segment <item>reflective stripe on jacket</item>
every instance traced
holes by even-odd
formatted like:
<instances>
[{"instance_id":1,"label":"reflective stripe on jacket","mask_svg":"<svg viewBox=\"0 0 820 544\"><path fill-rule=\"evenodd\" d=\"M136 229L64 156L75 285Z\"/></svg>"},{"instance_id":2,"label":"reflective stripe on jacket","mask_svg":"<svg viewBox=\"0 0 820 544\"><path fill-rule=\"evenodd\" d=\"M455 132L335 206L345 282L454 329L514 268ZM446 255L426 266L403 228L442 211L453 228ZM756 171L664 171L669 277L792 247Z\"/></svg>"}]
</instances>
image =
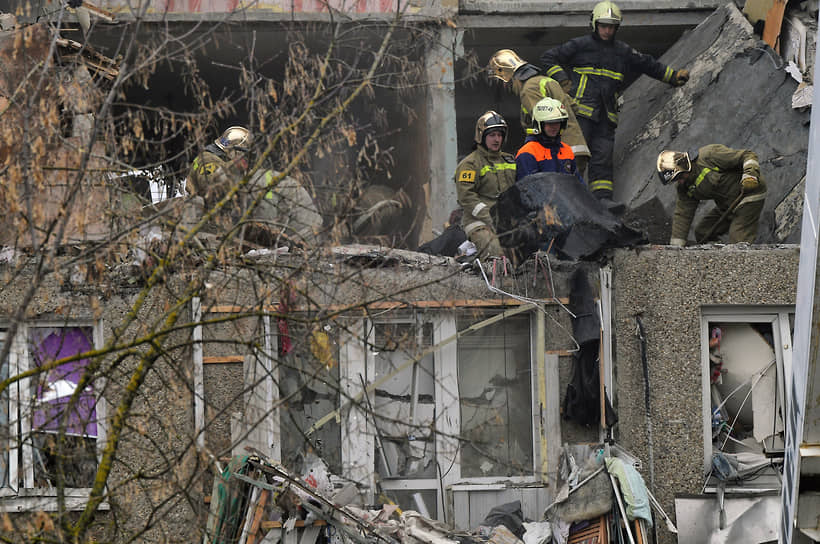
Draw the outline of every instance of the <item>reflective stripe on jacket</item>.
<instances>
[{"instance_id":1,"label":"reflective stripe on jacket","mask_svg":"<svg viewBox=\"0 0 820 544\"><path fill-rule=\"evenodd\" d=\"M619 40L603 41L594 32L570 40L559 46L545 52L540 59L546 75L561 82L569 79L573 82L570 94L578 103L577 115L581 115L596 121L606 118L613 124L618 124L617 98L624 85L625 80L630 73L643 74L670 84L674 75L673 69L657 61L650 55L641 53Z\"/></svg>"},{"instance_id":2,"label":"reflective stripe on jacket","mask_svg":"<svg viewBox=\"0 0 820 544\"><path fill-rule=\"evenodd\" d=\"M558 139L548 145L536 136L528 136L524 144L516 155L516 180L520 179L534 173L545 172L554 172L575 175L583 184L583 181L578 173L573 151L569 146Z\"/></svg>"},{"instance_id":3,"label":"reflective stripe on jacket","mask_svg":"<svg viewBox=\"0 0 820 544\"><path fill-rule=\"evenodd\" d=\"M743 149L733 149L720 144L712 144L700 148L686 184L677 186L678 196L673 218L671 238L686 239L699 203L703 200L713 200L719 211L724 212L737 200L741 193L741 177L746 176L753 176L760 182L756 189L747 193L738 206L765 198L766 184L760 174L758 158L754 151Z\"/></svg>"},{"instance_id":4,"label":"reflective stripe on jacket","mask_svg":"<svg viewBox=\"0 0 820 544\"><path fill-rule=\"evenodd\" d=\"M482 146L479 147L461 161L456 170L455 179L458 201L463 210L462 226L468 235L473 231L482 227L486 227L494 231L489 209L494 205L500 193L514 184L515 180L515 163L511 154L500 152L492 153Z\"/></svg>"},{"instance_id":5,"label":"reflective stripe on jacket","mask_svg":"<svg viewBox=\"0 0 820 544\"><path fill-rule=\"evenodd\" d=\"M523 82L515 82L513 89L519 96L521 104L521 112L520 119L522 127L525 131L533 126L531 114L536 103L546 97L554 98L562 102L567 110L569 116L566 129L562 132L561 139L572 148L575 155L590 156L590 151L577 120L575 112L576 104L563 90L558 82L548 76L534 76Z\"/></svg>"}]
</instances>

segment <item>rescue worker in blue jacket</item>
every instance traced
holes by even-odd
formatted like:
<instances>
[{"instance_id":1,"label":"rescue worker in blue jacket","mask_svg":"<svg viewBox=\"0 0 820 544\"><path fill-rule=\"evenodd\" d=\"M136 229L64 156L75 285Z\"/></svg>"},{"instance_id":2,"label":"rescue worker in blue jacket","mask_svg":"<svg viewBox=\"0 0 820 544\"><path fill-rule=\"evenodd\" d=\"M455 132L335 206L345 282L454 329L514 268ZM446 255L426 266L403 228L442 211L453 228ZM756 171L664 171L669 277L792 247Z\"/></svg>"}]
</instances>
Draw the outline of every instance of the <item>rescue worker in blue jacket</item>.
<instances>
[{"instance_id":1,"label":"rescue worker in blue jacket","mask_svg":"<svg viewBox=\"0 0 820 544\"><path fill-rule=\"evenodd\" d=\"M591 33L571 40L544 53L540 59L546 75L557 80L578 104L576 115L591 153L587 178L590 190L610 208L617 207L612 200L613 188L613 153L615 129L618 123L617 101L629 73L643 74L673 86L682 86L689 80L688 70L675 70L659 62L649 55L640 53L625 43L614 38L622 19L621 11L613 2L603 1L595 5L591 15Z\"/></svg>"},{"instance_id":2,"label":"rescue worker in blue jacket","mask_svg":"<svg viewBox=\"0 0 820 544\"><path fill-rule=\"evenodd\" d=\"M499 195L515 183L515 161L511 154L501 151L508 129L507 123L501 115L494 111L487 111L477 120L474 139L474 151L462 160L457 167L455 177L458 201L463 210L462 225L467 236L476 246L480 258L493 257L502 257L504 253L499 242L489 210L496 202Z\"/></svg>"},{"instance_id":3,"label":"rescue worker in blue jacket","mask_svg":"<svg viewBox=\"0 0 820 544\"><path fill-rule=\"evenodd\" d=\"M561 131L567 127L568 113L564 105L558 100L548 97L542 99L535 104L532 114L532 128L527 129L528 135L523 146L519 150L516 156L516 181L532 174L542 172L554 172L575 175L582 184L583 180L579 173L572 148L561 140Z\"/></svg>"}]
</instances>

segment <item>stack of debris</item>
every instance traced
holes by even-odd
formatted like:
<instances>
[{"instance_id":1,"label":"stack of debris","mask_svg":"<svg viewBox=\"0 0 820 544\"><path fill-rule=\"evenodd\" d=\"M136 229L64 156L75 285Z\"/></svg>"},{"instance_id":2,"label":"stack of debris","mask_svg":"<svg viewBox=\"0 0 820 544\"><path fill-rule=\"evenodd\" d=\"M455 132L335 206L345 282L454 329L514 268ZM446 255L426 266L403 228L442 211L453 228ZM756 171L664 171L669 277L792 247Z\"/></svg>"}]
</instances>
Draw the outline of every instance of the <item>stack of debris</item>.
<instances>
[{"instance_id":1,"label":"stack of debris","mask_svg":"<svg viewBox=\"0 0 820 544\"><path fill-rule=\"evenodd\" d=\"M401 511L396 504L388 503L375 510L349 504L360 495L352 482L335 492L322 462L312 467L302 479L280 465L269 462L258 456L237 456L215 477L204 543L209 544L237 543L244 544L340 544L538 544L584 542L591 537L598 537L597 542L647 542L647 528L652 526L652 506L663 517L670 531L677 532L671 521L645 485L630 456L608 446L565 446L562 457L561 485L555 500L544 512L544 520L535 522L524 519L520 501L501 504L492 508L478 527L468 532L454 530L442 523L410 510Z\"/></svg>"}]
</instances>

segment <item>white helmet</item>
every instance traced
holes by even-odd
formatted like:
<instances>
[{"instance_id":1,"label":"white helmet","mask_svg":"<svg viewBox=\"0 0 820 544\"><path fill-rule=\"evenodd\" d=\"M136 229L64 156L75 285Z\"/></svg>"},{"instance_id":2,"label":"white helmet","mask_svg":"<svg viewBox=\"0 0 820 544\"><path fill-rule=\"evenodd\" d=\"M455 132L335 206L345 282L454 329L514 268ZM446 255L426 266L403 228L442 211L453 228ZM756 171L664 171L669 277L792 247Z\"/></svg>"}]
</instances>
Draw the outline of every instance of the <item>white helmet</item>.
<instances>
[{"instance_id":1,"label":"white helmet","mask_svg":"<svg viewBox=\"0 0 820 544\"><path fill-rule=\"evenodd\" d=\"M536 135L541 133L541 123L546 122L561 122L561 131L567 127L568 113L564 105L560 101L550 97L545 97L536 103L532 112L533 126L527 133Z\"/></svg>"},{"instance_id":2,"label":"white helmet","mask_svg":"<svg viewBox=\"0 0 820 544\"><path fill-rule=\"evenodd\" d=\"M240 126L231 126L223 132L223 134L214 142L217 147L233 158L237 156L246 154L250 151L250 147L252 140L252 136L248 129Z\"/></svg>"},{"instance_id":3,"label":"white helmet","mask_svg":"<svg viewBox=\"0 0 820 544\"><path fill-rule=\"evenodd\" d=\"M692 170L692 164L688 153L668 150L664 150L658 156L656 165L658 176L662 184L666 185L671 182L676 180L681 173L688 172Z\"/></svg>"},{"instance_id":4,"label":"white helmet","mask_svg":"<svg viewBox=\"0 0 820 544\"><path fill-rule=\"evenodd\" d=\"M590 21L593 32L595 31L598 23L609 24L619 26L622 22L622 14L620 9L614 2L606 1L602 1L595 5L592 12Z\"/></svg>"}]
</instances>

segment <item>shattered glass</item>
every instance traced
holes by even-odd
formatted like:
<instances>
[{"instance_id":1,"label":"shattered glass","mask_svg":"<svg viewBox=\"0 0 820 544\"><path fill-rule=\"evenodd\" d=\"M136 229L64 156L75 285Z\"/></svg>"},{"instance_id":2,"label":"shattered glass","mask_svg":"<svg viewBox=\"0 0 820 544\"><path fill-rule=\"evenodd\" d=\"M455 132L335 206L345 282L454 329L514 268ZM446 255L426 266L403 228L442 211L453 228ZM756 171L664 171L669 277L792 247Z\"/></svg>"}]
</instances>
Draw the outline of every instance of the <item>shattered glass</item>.
<instances>
[{"instance_id":1,"label":"shattered glass","mask_svg":"<svg viewBox=\"0 0 820 544\"><path fill-rule=\"evenodd\" d=\"M301 467L300 458L309 451L313 451L327 463L330 471L335 474L342 474L341 449L341 427L337 421L330 421L308 436L306 432L318 420L339 407L339 347L336 330L322 330L328 340L320 345L310 339L316 337L305 324L291 323L289 333L293 339L308 339L304 341L294 342L292 351L279 357L280 396L287 399L280 416L282 420L282 459L287 467Z\"/></svg>"},{"instance_id":2,"label":"shattered glass","mask_svg":"<svg viewBox=\"0 0 820 544\"><path fill-rule=\"evenodd\" d=\"M376 381L390 374L389 379L375 390L373 405L376 429L375 454L377 472L381 477L420 478L435 478L437 474L435 462L436 451L433 424L435 420L435 379L434 360L432 354L425 356L419 361L397 372L397 368L407 361L418 357L421 351L431 346L433 337L432 324L411 322L375 323L375 336L373 350L375 365Z\"/></svg>"},{"instance_id":3,"label":"shattered glass","mask_svg":"<svg viewBox=\"0 0 820 544\"><path fill-rule=\"evenodd\" d=\"M522 476L532 475L533 470L533 434L531 357L529 327L529 317L515 316L484 328L479 334L466 335L458 340L458 371L461 418L461 477ZM458 318L458 330L462 330L479 321L488 318L490 314L465 314Z\"/></svg>"}]
</instances>

